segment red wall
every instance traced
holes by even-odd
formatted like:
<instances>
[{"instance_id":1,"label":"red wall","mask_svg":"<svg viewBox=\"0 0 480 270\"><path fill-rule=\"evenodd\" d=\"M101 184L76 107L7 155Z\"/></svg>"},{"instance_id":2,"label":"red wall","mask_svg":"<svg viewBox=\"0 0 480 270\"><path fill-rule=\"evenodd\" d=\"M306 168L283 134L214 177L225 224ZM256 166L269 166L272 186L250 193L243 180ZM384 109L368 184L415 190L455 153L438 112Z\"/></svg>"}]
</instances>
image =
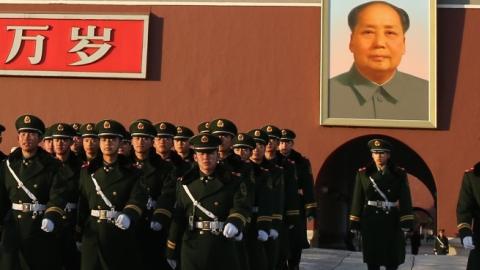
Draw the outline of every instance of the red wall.
<instances>
[{"instance_id":1,"label":"red wall","mask_svg":"<svg viewBox=\"0 0 480 270\"><path fill-rule=\"evenodd\" d=\"M476 103L480 98L478 70L480 63L478 26L480 22L480 10L438 9L438 108L439 128L435 130L323 127L319 125L320 95L320 7L231 7L185 6L84 6L62 5L0 5L0 12L14 12L147 13L151 13L148 73L148 80L18 77L0 77L2 96L0 100L1 115L0 122L6 126L5 140L1 148L5 151L15 144L14 120L18 115L29 112L38 115L50 124L57 121L95 121L105 118L115 118L127 124L137 118L148 118L155 122L165 120L195 128L199 122L219 117L233 119L243 131L269 123L294 129L298 135L296 147L311 159L315 175L328 155L348 140L367 134L386 134L406 143L422 157L433 172L438 192L438 226L446 229L449 234L456 233L455 208L459 186L464 169L471 167L479 158L480 107Z\"/></svg>"}]
</instances>

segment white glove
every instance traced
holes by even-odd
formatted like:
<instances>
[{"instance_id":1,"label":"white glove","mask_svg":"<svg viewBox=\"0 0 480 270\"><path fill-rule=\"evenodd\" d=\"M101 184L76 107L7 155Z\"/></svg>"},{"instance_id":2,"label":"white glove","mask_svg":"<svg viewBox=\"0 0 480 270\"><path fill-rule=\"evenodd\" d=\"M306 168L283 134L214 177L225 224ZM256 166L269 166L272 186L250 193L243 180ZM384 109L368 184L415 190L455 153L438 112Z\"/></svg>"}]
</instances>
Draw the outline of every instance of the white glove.
<instances>
[{"instance_id":1,"label":"white glove","mask_svg":"<svg viewBox=\"0 0 480 270\"><path fill-rule=\"evenodd\" d=\"M127 230L130 226L130 218L125 214L121 214L116 218L115 223L115 225L119 228L123 230Z\"/></svg>"},{"instance_id":2,"label":"white glove","mask_svg":"<svg viewBox=\"0 0 480 270\"><path fill-rule=\"evenodd\" d=\"M269 237L273 239L273 240L277 239L279 235L278 231L274 229L270 229L269 233Z\"/></svg>"},{"instance_id":3,"label":"white glove","mask_svg":"<svg viewBox=\"0 0 480 270\"><path fill-rule=\"evenodd\" d=\"M257 239L258 240L262 242L263 242L267 241L269 236L268 233L263 230L258 230Z\"/></svg>"},{"instance_id":4,"label":"white glove","mask_svg":"<svg viewBox=\"0 0 480 270\"><path fill-rule=\"evenodd\" d=\"M46 232L52 232L54 229L54 224L50 219L46 218L45 218L43 219L42 220L41 229Z\"/></svg>"},{"instance_id":5,"label":"white glove","mask_svg":"<svg viewBox=\"0 0 480 270\"><path fill-rule=\"evenodd\" d=\"M243 232L240 232L240 234L237 234L239 235L235 237L234 240L237 241L241 241L243 238Z\"/></svg>"},{"instance_id":6,"label":"white glove","mask_svg":"<svg viewBox=\"0 0 480 270\"><path fill-rule=\"evenodd\" d=\"M167 262L172 269L175 269L177 265L177 264L176 260L172 259L167 259Z\"/></svg>"},{"instance_id":7,"label":"white glove","mask_svg":"<svg viewBox=\"0 0 480 270\"><path fill-rule=\"evenodd\" d=\"M471 236L467 236L463 238L463 244L464 248L469 249L474 249L475 247L474 243L473 245L473 240Z\"/></svg>"},{"instance_id":8,"label":"white glove","mask_svg":"<svg viewBox=\"0 0 480 270\"><path fill-rule=\"evenodd\" d=\"M150 228L154 231L160 231L162 228L162 224L158 222L154 221L153 220L150 224Z\"/></svg>"},{"instance_id":9,"label":"white glove","mask_svg":"<svg viewBox=\"0 0 480 270\"><path fill-rule=\"evenodd\" d=\"M234 225L231 223L227 223L224 228L223 231L223 235L227 238L231 238L235 236L238 232L238 230L235 225Z\"/></svg>"}]
</instances>

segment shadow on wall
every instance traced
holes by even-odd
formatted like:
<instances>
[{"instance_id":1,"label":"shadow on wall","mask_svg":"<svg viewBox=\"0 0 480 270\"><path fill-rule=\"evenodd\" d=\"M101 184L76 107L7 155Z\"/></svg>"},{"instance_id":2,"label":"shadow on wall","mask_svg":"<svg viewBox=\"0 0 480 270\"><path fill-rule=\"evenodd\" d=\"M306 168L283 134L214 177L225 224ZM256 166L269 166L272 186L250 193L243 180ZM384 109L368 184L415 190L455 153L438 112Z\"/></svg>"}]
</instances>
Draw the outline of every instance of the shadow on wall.
<instances>
[{"instance_id":1,"label":"shadow on wall","mask_svg":"<svg viewBox=\"0 0 480 270\"><path fill-rule=\"evenodd\" d=\"M358 169L368 164L371 160L371 156L366 143L373 138L383 138L388 140L393 144L392 161L401 167L404 167L408 173L419 179L427 188L434 199L434 206L436 209L436 188L433 176L427 165L419 155L410 147L397 139L383 135L377 135L373 134L360 137L350 140L336 149L326 160L319 171L315 184L316 197L318 205L317 222L315 225L316 232L314 240L321 248L348 249L347 237L348 227L348 217L355 180L355 175Z\"/></svg>"}]
</instances>

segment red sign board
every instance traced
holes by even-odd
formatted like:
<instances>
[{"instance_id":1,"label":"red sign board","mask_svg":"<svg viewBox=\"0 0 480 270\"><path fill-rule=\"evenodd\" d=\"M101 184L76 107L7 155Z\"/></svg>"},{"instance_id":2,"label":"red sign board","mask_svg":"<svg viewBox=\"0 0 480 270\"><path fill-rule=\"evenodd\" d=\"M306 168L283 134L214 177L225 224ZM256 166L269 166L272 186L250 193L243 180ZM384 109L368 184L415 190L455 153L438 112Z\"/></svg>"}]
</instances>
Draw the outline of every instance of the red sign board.
<instances>
[{"instance_id":1,"label":"red sign board","mask_svg":"<svg viewBox=\"0 0 480 270\"><path fill-rule=\"evenodd\" d=\"M85 77L145 78L148 40L148 15L91 15L69 14L0 14L0 75L62 76Z\"/></svg>"}]
</instances>

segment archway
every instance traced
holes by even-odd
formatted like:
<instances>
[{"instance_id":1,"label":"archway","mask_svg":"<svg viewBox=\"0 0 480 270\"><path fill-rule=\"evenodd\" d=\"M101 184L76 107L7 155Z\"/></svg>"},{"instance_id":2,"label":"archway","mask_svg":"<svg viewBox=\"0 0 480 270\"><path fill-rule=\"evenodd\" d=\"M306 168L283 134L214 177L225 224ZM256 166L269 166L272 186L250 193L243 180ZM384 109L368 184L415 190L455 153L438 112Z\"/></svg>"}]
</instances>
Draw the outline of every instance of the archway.
<instances>
[{"instance_id":1,"label":"archway","mask_svg":"<svg viewBox=\"0 0 480 270\"><path fill-rule=\"evenodd\" d=\"M384 135L373 134L356 138L349 141L337 148L326 160L322 166L316 178L315 187L318 204L318 212L316 226L316 239L319 247L327 248L346 249L350 247L347 243L348 217L353 189L355 182L355 175L358 169L371 162L371 156L366 143L373 138L383 138L388 140L393 144L392 160L407 171L409 175L409 182L417 180L426 187L427 192L431 194L433 200L431 212L433 212L434 224L436 220L436 185L432 174L426 163L414 150L404 143L392 137Z\"/></svg>"}]
</instances>

